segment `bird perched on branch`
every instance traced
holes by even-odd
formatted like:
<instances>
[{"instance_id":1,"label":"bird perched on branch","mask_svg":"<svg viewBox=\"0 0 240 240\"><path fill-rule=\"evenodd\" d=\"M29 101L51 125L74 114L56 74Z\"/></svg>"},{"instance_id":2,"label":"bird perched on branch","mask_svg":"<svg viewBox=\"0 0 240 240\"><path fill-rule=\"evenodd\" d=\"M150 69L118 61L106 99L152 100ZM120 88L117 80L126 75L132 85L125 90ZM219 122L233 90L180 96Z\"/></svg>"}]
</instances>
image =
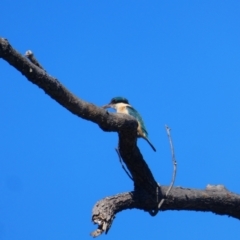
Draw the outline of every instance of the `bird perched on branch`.
<instances>
[{"instance_id":1,"label":"bird perched on branch","mask_svg":"<svg viewBox=\"0 0 240 240\"><path fill-rule=\"evenodd\" d=\"M127 114L132 116L137 120L138 124L137 133L138 137L144 138L147 141L154 151L156 151L155 147L152 144L148 138L148 134L146 129L142 118L140 114L131 106L126 98L122 97L114 97L109 104L103 106L103 108L112 108L116 109L117 113L122 113Z\"/></svg>"}]
</instances>

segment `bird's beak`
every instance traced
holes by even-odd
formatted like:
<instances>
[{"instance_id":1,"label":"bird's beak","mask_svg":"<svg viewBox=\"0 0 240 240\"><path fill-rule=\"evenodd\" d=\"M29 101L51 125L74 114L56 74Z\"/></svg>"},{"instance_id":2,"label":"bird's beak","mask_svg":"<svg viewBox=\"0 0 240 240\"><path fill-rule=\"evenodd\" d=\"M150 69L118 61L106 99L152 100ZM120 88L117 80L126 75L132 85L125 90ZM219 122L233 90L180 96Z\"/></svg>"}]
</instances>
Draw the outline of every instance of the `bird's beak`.
<instances>
[{"instance_id":1,"label":"bird's beak","mask_svg":"<svg viewBox=\"0 0 240 240\"><path fill-rule=\"evenodd\" d=\"M113 106L111 104L107 104L107 105L102 106L102 108L107 109L107 108L111 108Z\"/></svg>"}]
</instances>

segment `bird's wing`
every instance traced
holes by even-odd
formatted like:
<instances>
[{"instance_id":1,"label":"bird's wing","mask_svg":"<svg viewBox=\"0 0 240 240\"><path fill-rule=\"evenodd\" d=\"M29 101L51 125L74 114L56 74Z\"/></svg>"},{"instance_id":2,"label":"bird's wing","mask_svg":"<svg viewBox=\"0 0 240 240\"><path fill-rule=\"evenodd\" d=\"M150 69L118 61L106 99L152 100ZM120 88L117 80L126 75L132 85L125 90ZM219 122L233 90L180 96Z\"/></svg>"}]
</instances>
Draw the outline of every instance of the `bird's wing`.
<instances>
[{"instance_id":1,"label":"bird's wing","mask_svg":"<svg viewBox=\"0 0 240 240\"><path fill-rule=\"evenodd\" d=\"M136 120L140 123L142 131L144 132L146 137L148 137L148 133L144 124L143 120L141 116L132 106L128 105L127 108L127 109L129 113L129 115L134 116L132 117L136 118Z\"/></svg>"}]
</instances>

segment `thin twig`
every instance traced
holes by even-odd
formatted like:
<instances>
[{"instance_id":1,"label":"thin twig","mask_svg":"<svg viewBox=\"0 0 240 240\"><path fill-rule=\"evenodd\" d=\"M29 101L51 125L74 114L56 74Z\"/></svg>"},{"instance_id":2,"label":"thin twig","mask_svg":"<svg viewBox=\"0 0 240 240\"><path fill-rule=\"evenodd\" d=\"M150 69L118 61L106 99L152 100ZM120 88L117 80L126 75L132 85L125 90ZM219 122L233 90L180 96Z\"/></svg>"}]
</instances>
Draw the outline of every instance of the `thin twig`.
<instances>
[{"instance_id":1,"label":"thin twig","mask_svg":"<svg viewBox=\"0 0 240 240\"><path fill-rule=\"evenodd\" d=\"M125 167L123 163L123 160L122 159L119 151L118 148L115 148L116 151L119 157L119 160L123 169L132 181L135 181L133 179Z\"/></svg>"},{"instance_id":2,"label":"thin twig","mask_svg":"<svg viewBox=\"0 0 240 240\"><path fill-rule=\"evenodd\" d=\"M47 71L43 68L35 57L32 51L31 50L27 50L29 51L26 51L25 55L32 63L46 72Z\"/></svg>"},{"instance_id":3,"label":"thin twig","mask_svg":"<svg viewBox=\"0 0 240 240\"><path fill-rule=\"evenodd\" d=\"M166 124L165 126L169 140L172 156L173 167L173 171L172 180L170 185L167 191L166 192L165 198L161 200L158 206L158 209L160 209L165 200L169 194L174 184L176 176L177 167L177 163L175 157L174 149L171 136L170 132L171 130Z\"/></svg>"}]
</instances>

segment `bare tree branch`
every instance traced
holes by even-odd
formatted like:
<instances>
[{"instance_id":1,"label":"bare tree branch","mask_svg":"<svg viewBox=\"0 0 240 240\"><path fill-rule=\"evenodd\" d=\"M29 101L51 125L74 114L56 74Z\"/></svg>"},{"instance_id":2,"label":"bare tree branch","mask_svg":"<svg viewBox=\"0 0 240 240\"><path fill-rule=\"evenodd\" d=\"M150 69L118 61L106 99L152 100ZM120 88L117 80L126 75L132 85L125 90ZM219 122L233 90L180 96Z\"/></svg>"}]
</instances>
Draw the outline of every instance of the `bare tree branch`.
<instances>
[{"instance_id":1,"label":"bare tree branch","mask_svg":"<svg viewBox=\"0 0 240 240\"><path fill-rule=\"evenodd\" d=\"M173 170L172 180L168 189L166 192L165 197L166 197L166 199L169 194L174 184L176 176L177 167L177 163L175 157L174 147L172 141L171 135L170 133L171 129L166 125L165 126L169 140L171 151L172 156ZM158 206L158 209L160 209L165 200L165 198L163 198L160 202Z\"/></svg>"},{"instance_id":2,"label":"bare tree branch","mask_svg":"<svg viewBox=\"0 0 240 240\"><path fill-rule=\"evenodd\" d=\"M226 215L231 216L235 218L240 219L240 195L235 194L230 192L221 185L208 185L205 190L190 189L186 188L176 187L172 188L171 192L159 211L174 210L188 210L195 211L212 212L219 215ZM92 233L93 237L98 235L105 231L108 231L116 214L121 211L128 209L136 208L141 210L148 211L152 209L152 199L142 191L124 193L103 199L96 203L93 209L92 218L93 222L98 225L98 229ZM166 186L161 187L164 196L166 195L166 191L170 188Z\"/></svg>"},{"instance_id":3,"label":"bare tree branch","mask_svg":"<svg viewBox=\"0 0 240 240\"><path fill-rule=\"evenodd\" d=\"M118 155L119 159L120 162L123 169L130 179L133 180L129 173L125 167L122 160L121 156L118 149L117 148L115 149Z\"/></svg>"},{"instance_id":4,"label":"bare tree branch","mask_svg":"<svg viewBox=\"0 0 240 240\"><path fill-rule=\"evenodd\" d=\"M29 51L26 51L25 56L35 65L45 71L38 61L35 57L32 51L31 50L27 50Z\"/></svg>"},{"instance_id":5,"label":"bare tree branch","mask_svg":"<svg viewBox=\"0 0 240 240\"><path fill-rule=\"evenodd\" d=\"M134 180L135 185L139 187L144 188L147 192L152 193L155 191L157 184L151 172L143 158L136 144L137 136L137 121L131 116L124 114L118 114L110 113L103 109L82 100L77 97L68 90L55 78L54 78L28 60L15 50L11 46L6 39L0 38L0 56L20 72L31 82L35 84L45 91L46 93L64 107L74 114L84 119L89 120L99 125L100 128L105 131L111 131L118 132L119 136L119 151Z\"/></svg>"},{"instance_id":6,"label":"bare tree branch","mask_svg":"<svg viewBox=\"0 0 240 240\"><path fill-rule=\"evenodd\" d=\"M55 78L46 73L41 65L37 66L38 61L29 60L13 49L6 39L0 38L0 57L10 64L27 78L31 82L44 90L44 92L72 113L83 119L91 121L97 124L102 130L118 132L119 138L118 148L122 159L131 175L134 182L134 187L133 192L125 193L106 198L100 201L94 206L92 217L93 221L98 224L98 229L91 234L96 237L100 234L109 230L116 214L121 211L126 209L137 208L149 212L158 208L159 200L166 197L167 187L160 187L154 178L139 149L136 144L137 140L137 121L131 116L124 114L117 114L109 113L103 109L80 99L68 90ZM228 215L240 219L240 195L235 194L228 191L223 187L209 185L206 190L201 190L177 188L172 188L171 192L161 208L161 211L170 210L182 210L209 211L221 215Z\"/></svg>"}]
</instances>

